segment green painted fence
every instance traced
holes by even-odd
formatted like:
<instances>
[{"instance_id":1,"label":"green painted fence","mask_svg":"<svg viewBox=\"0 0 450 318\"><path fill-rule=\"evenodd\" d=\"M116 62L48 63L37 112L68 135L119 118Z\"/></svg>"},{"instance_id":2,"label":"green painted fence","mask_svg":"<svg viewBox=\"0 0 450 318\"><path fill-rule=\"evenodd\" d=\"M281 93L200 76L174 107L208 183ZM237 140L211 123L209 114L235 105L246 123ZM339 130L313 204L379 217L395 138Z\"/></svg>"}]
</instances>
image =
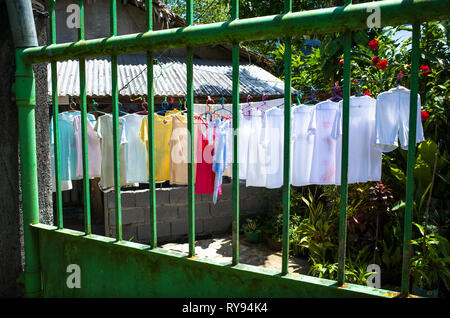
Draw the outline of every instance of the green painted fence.
<instances>
[{"instance_id":1,"label":"green painted fence","mask_svg":"<svg viewBox=\"0 0 450 318\"><path fill-rule=\"evenodd\" d=\"M248 19L239 19L238 0L231 0L232 21L193 26L193 0L187 0L186 27L152 32L152 0L146 0L147 32L121 36L117 36L116 0L110 0L110 38L84 40L84 12L83 1L78 1L81 10L81 26L79 30L79 42L56 44L55 0L49 0L51 46L19 48L16 55L16 100L18 105L25 246L25 284L27 296L78 297L99 296L168 297L394 297L400 294L346 283L344 279L346 236L346 227L350 73L352 31L367 29L367 19L375 7L379 9L382 26L413 24L412 62L409 144L414 144L416 129L420 28L421 21L448 20L450 13L450 0L382 1L353 5L347 0L344 6L301 12L292 12L292 0L285 0L284 14ZM230 265L195 258L195 194L193 155L193 47L232 42L233 80L233 129L239 128L239 41L281 38L285 43L285 93L283 220L282 271L278 272L239 263L239 192L238 137L234 137L233 178L232 261ZM343 137L341 203L339 235L338 282L301 275L288 274L289 246L290 162L291 82L291 37L314 33L326 33L343 32L344 42ZM39 223L34 111L35 103L32 63L51 62L53 103L53 113L58 114L56 60L80 59L80 99L81 101L85 232L80 232L64 229L62 215L58 121L54 118L57 226L52 228ZM153 150L153 50L187 47L187 95L188 125L191 141L190 161L188 165L189 239L189 254L171 252L157 247L155 191L155 162ZM118 135L119 119L117 73L117 54L147 52L149 118L149 193L151 229L150 246L122 241L120 189L119 184L120 168L118 155L119 143ZM86 121L85 58L106 55L112 56L112 88L116 222L117 226L116 239L91 234ZM409 291L409 266L415 147L409 147L408 156L401 295L406 296ZM67 268L71 263L81 266L81 288L69 289L66 284Z\"/></svg>"}]
</instances>

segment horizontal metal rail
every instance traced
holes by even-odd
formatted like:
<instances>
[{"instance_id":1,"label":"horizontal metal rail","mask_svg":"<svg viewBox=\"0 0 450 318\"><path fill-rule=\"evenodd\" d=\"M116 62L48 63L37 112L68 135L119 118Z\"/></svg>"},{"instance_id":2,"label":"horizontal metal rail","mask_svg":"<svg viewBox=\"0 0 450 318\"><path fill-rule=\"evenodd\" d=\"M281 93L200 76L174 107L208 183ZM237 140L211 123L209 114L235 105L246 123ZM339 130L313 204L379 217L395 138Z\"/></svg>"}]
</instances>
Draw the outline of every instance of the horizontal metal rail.
<instances>
[{"instance_id":1,"label":"horizontal metal rail","mask_svg":"<svg viewBox=\"0 0 450 318\"><path fill-rule=\"evenodd\" d=\"M360 30L368 28L367 21L372 12L373 7L379 9L380 19L380 26L399 25L439 20L447 20L450 16L450 0L417 0L413 1L393 0L329 8L246 19L211 24L192 26L119 36L52 45L43 47L26 48L23 52L24 62L31 63L57 61L87 57L93 57L151 51L192 46L201 46L225 43L236 43L244 41L284 38L286 34L295 35L338 32L350 30Z\"/></svg>"}]
</instances>

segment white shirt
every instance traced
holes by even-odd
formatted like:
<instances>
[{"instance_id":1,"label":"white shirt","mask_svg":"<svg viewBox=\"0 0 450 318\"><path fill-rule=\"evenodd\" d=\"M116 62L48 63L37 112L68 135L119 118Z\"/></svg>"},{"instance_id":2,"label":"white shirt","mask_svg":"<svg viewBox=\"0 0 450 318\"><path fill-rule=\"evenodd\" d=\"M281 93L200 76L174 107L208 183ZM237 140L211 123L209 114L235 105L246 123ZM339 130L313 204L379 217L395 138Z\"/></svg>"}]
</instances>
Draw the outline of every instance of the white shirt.
<instances>
[{"instance_id":1,"label":"white shirt","mask_svg":"<svg viewBox=\"0 0 450 318\"><path fill-rule=\"evenodd\" d=\"M265 147L265 156L266 160L264 168L266 175L266 188L280 188L283 184L283 163L284 151L283 153L284 145L284 111L276 107L274 107L265 112L263 123L263 131L261 139Z\"/></svg>"},{"instance_id":2,"label":"white shirt","mask_svg":"<svg viewBox=\"0 0 450 318\"><path fill-rule=\"evenodd\" d=\"M292 133L291 137L292 141L291 180L291 184L295 186L302 186L310 184L310 177L312 165L312 160L314 151L315 135L311 130L309 130L315 109L315 106L307 106L303 105L292 108Z\"/></svg>"},{"instance_id":3,"label":"white shirt","mask_svg":"<svg viewBox=\"0 0 450 318\"><path fill-rule=\"evenodd\" d=\"M243 115L241 111L239 113L239 132L238 136L239 148L239 179L245 180L247 177L247 165L249 140L251 132L251 120Z\"/></svg>"},{"instance_id":4,"label":"white shirt","mask_svg":"<svg viewBox=\"0 0 450 318\"><path fill-rule=\"evenodd\" d=\"M310 132L315 134L313 159L312 160L310 179L310 184L326 185L335 184L336 166L336 140L332 135L333 126L336 119L335 117L338 110L339 103L327 100L328 101L321 102L315 105L315 108L309 129Z\"/></svg>"},{"instance_id":5,"label":"white shirt","mask_svg":"<svg viewBox=\"0 0 450 318\"><path fill-rule=\"evenodd\" d=\"M133 114L129 114L122 117L124 127L125 138L127 142L124 145L124 157L126 164L126 183L148 183L148 152L145 144L140 137L140 130L143 119L146 115Z\"/></svg>"},{"instance_id":6,"label":"white shirt","mask_svg":"<svg viewBox=\"0 0 450 318\"><path fill-rule=\"evenodd\" d=\"M381 181L382 157L382 153L374 146L375 142L375 120L376 100L368 96L350 96L349 125L348 172L348 183L354 183L372 181ZM339 111L336 117L336 130L335 135L337 139L336 154L336 184L340 186L341 180L342 138L343 100L339 104Z\"/></svg>"},{"instance_id":7,"label":"white shirt","mask_svg":"<svg viewBox=\"0 0 450 318\"><path fill-rule=\"evenodd\" d=\"M383 152L388 152L393 150L398 147L398 139L400 140L401 148L407 151L408 147L409 125L410 95L411 91L402 86L397 87L378 95L376 105L376 138L375 142L378 149ZM424 140L423 129L421 119L420 95L418 95L417 110L416 143L419 143Z\"/></svg>"},{"instance_id":8,"label":"white shirt","mask_svg":"<svg viewBox=\"0 0 450 318\"><path fill-rule=\"evenodd\" d=\"M251 135L249 139L248 153L247 164L247 173L246 186L265 187L266 185L266 177L265 164L266 154L265 147L261 139L262 131L262 111L255 109L250 109L251 119L250 117L251 125Z\"/></svg>"},{"instance_id":9,"label":"white shirt","mask_svg":"<svg viewBox=\"0 0 450 318\"><path fill-rule=\"evenodd\" d=\"M87 126L88 152L89 178L101 177L101 154L100 141L94 128L96 121L95 117L91 114L88 114ZM82 136L81 119L81 115L79 115L73 118L73 123L75 140L77 155L76 178L83 178L83 168L82 145Z\"/></svg>"},{"instance_id":10,"label":"white shirt","mask_svg":"<svg viewBox=\"0 0 450 318\"><path fill-rule=\"evenodd\" d=\"M97 135L100 139L101 149L102 154L101 173L100 188L103 190L114 186L114 168L113 135L113 117L109 113L98 118L96 126ZM119 118L119 153L120 175L120 185L126 185L126 162L124 159L124 144L127 142L126 137L125 127L123 123L124 122L123 118Z\"/></svg>"}]
</instances>

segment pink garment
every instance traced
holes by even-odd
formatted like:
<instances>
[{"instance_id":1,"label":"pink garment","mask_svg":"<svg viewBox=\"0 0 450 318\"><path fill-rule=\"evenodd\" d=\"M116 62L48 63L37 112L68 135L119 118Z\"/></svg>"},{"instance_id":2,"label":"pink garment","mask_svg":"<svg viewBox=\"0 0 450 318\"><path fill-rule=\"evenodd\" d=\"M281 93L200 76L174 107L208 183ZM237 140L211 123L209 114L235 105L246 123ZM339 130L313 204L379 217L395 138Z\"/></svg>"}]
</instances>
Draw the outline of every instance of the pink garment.
<instances>
[{"instance_id":1,"label":"pink garment","mask_svg":"<svg viewBox=\"0 0 450 318\"><path fill-rule=\"evenodd\" d=\"M88 118L87 123L88 147L89 175L89 178L100 177L101 175L101 162L102 158L101 154L100 141L94 128L90 120ZM76 178L83 178L83 171L82 148L82 141L81 120L81 116L76 116L73 121L74 129L74 133L77 155Z\"/></svg>"},{"instance_id":2,"label":"pink garment","mask_svg":"<svg viewBox=\"0 0 450 318\"><path fill-rule=\"evenodd\" d=\"M195 194L213 194L214 190L214 186L215 174L212 170L212 160L214 152L213 144L209 145L208 140L208 135L204 134L201 129L202 122L199 120L195 120L195 141L197 144L197 153L195 154L196 172ZM221 185L219 188L218 194L221 195Z\"/></svg>"}]
</instances>

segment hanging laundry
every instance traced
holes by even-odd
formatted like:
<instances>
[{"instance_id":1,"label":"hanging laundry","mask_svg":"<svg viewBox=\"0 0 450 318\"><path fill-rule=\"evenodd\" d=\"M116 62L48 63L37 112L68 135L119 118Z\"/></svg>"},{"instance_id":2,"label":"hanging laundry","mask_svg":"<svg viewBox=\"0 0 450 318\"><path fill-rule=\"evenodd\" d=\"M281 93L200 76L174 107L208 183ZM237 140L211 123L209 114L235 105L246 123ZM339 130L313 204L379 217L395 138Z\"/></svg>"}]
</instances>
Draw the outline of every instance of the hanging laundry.
<instances>
[{"instance_id":1,"label":"hanging laundry","mask_svg":"<svg viewBox=\"0 0 450 318\"><path fill-rule=\"evenodd\" d=\"M141 128L143 119L148 117L146 115L132 114L128 114L120 118L123 122L126 142L124 145L124 158L126 162L125 176L125 183L148 183L148 153L146 145L140 137Z\"/></svg>"},{"instance_id":2,"label":"hanging laundry","mask_svg":"<svg viewBox=\"0 0 450 318\"><path fill-rule=\"evenodd\" d=\"M214 145L209 144L206 125L200 119L196 119L194 123L195 127L195 137L197 148L195 155L196 169L195 194L214 194L214 183L216 175L213 169ZM217 194L220 195L221 193L221 186ZM214 135L213 140L214 142Z\"/></svg>"},{"instance_id":3,"label":"hanging laundry","mask_svg":"<svg viewBox=\"0 0 450 318\"><path fill-rule=\"evenodd\" d=\"M187 165L189 157L188 148L188 140L189 136L187 128L187 115L179 115L177 114L172 117L172 131L169 143L170 151L170 183L180 185L188 185L188 167Z\"/></svg>"},{"instance_id":4,"label":"hanging laundry","mask_svg":"<svg viewBox=\"0 0 450 318\"><path fill-rule=\"evenodd\" d=\"M375 146L375 122L376 100L368 96L363 96L350 96L349 125L348 172L348 184L353 183L373 181L381 181L382 153ZM336 153L336 175L335 184L340 186L341 180L342 133L342 120L343 102L339 102L339 111L336 117L335 125L336 131L332 134L337 138Z\"/></svg>"},{"instance_id":5,"label":"hanging laundry","mask_svg":"<svg viewBox=\"0 0 450 318\"><path fill-rule=\"evenodd\" d=\"M97 134L100 140L101 150L102 154L101 169L100 187L104 192L109 188L114 187L114 170L113 135L113 117L109 113L98 118L96 128ZM119 119L119 153L120 175L120 185L122 186L127 184L126 179L126 174L127 162L124 155L124 144L127 143L124 120L121 116ZM133 165L133 162L129 163Z\"/></svg>"},{"instance_id":6,"label":"hanging laundry","mask_svg":"<svg viewBox=\"0 0 450 318\"><path fill-rule=\"evenodd\" d=\"M72 112L63 112L58 115L59 137L59 147L60 169L60 176L61 180L76 180L81 178L76 176L77 164L77 155L73 120L75 117L80 115L80 111L74 111ZM54 150L53 117L50 123L50 148ZM54 161L54 155L52 157ZM53 167L55 166L53 162Z\"/></svg>"},{"instance_id":7,"label":"hanging laundry","mask_svg":"<svg viewBox=\"0 0 450 318\"><path fill-rule=\"evenodd\" d=\"M391 89L378 95L376 103L376 138L375 145L381 152L389 152L398 147L398 140L400 140L401 148L407 151L408 147L409 123L410 99L410 90L402 86L398 86L400 87ZM424 140L423 129L421 119L420 96L418 94L417 107L416 145Z\"/></svg>"},{"instance_id":8,"label":"hanging laundry","mask_svg":"<svg viewBox=\"0 0 450 318\"><path fill-rule=\"evenodd\" d=\"M315 109L309 128L310 132L315 134L314 145L314 150L311 168L310 180L310 184L325 185L331 185L335 184L336 168L336 140L332 135L333 126L336 119L335 118L339 106L338 102L327 101L321 102L315 105Z\"/></svg>"},{"instance_id":9,"label":"hanging laundry","mask_svg":"<svg viewBox=\"0 0 450 318\"><path fill-rule=\"evenodd\" d=\"M251 129L251 120L248 118L240 111L239 114L239 128L238 133L239 155L239 179L244 180L247 178L247 169L248 147Z\"/></svg>"},{"instance_id":10,"label":"hanging laundry","mask_svg":"<svg viewBox=\"0 0 450 318\"><path fill-rule=\"evenodd\" d=\"M315 140L316 136L309 128L315 110L315 106L303 106L295 106L292 110L291 138L292 138L291 183L294 186L300 186L309 185L311 181L310 179L314 149Z\"/></svg>"},{"instance_id":11,"label":"hanging laundry","mask_svg":"<svg viewBox=\"0 0 450 318\"><path fill-rule=\"evenodd\" d=\"M248 148L247 169L247 173L246 186L265 187L266 185L266 171L265 169L266 153L262 138L261 139L262 131L262 111L255 109L250 109L251 131L251 135L249 139Z\"/></svg>"},{"instance_id":12,"label":"hanging laundry","mask_svg":"<svg viewBox=\"0 0 450 318\"><path fill-rule=\"evenodd\" d=\"M213 160L212 169L215 174L214 186L213 201L214 205L217 201L217 198L219 194L219 187L221 186L223 174L226 168L231 165L232 161L232 148L230 148L230 143L229 139L232 134L229 120L222 120L216 119L215 124L216 129L215 130L214 155Z\"/></svg>"},{"instance_id":13,"label":"hanging laundry","mask_svg":"<svg viewBox=\"0 0 450 318\"><path fill-rule=\"evenodd\" d=\"M89 178L100 177L101 175L101 154L100 141L94 128L96 124L96 118L92 114L88 114L87 117L88 118L86 128L87 132L88 148L88 158L89 174ZM83 178L83 167L82 144L82 134L81 119L81 115L76 115L73 120L73 124L75 141L76 147L77 157L76 178Z\"/></svg>"},{"instance_id":14,"label":"hanging laundry","mask_svg":"<svg viewBox=\"0 0 450 318\"><path fill-rule=\"evenodd\" d=\"M265 159L266 188L280 188L283 184L283 168L284 151L283 153L284 145L284 111L277 107L275 107L266 111L263 119L261 140L265 148L266 160Z\"/></svg>"},{"instance_id":15,"label":"hanging laundry","mask_svg":"<svg viewBox=\"0 0 450 318\"><path fill-rule=\"evenodd\" d=\"M154 132L155 136L154 141L155 173L155 182L164 182L170 179L170 150L169 143L172 131L172 119L171 117L154 114ZM140 137L146 143L147 153L148 151L148 118L146 115L142 121L140 133Z\"/></svg>"}]
</instances>

